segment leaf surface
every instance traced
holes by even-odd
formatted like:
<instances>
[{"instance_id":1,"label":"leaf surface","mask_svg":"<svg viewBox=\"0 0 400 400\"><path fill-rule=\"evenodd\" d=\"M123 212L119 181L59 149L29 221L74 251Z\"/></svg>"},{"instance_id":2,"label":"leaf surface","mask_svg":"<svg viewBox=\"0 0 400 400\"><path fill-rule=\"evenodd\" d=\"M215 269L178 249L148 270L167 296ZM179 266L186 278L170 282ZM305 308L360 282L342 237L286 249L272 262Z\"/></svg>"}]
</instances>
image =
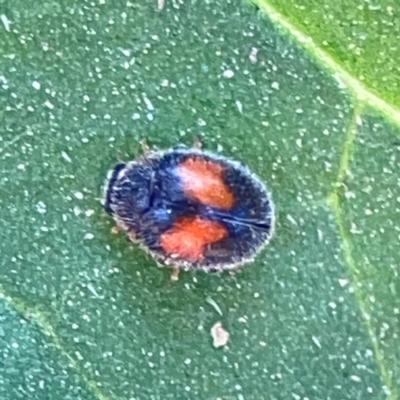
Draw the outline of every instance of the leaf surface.
<instances>
[{"instance_id":1,"label":"leaf surface","mask_svg":"<svg viewBox=\"0 0 400 400\"><path fill-rule=\"evenodd\" d=\"M0 275L4 328L3 352L10 354L1 375L6 383L4 399L32 398L163 399L397 399L400 382L399 339L399 177L399 131L397 111L377 95L366 96L340 66L306 46L294 28L266 6L259 9L247 4L168 2L161 11L154 2L32 2L28 10L20 0L3 7L0 67L1 74L0 197L1 242ZM247 163L270 187L277 210L277 234L265 251L239 274L218 276L183 272L178 283L169 283L169 270L159 269L149 257L122 236L110 234L112 223L98 202L107 170L120 159L130 160L140 154L140 139L162 148L182 143L190 144L199 135L207 148ZM226 348L214 349L209 329L219 320L232 335ZM47 375L50 367L59 378L68 373L63 387ZM15 371L34 364L38 367L23 379ZM13 351L13 343L25 343L24 365L20 353ZM39 386L48 379L52 386L47 397Z\"/></svg>"}]
</instances>

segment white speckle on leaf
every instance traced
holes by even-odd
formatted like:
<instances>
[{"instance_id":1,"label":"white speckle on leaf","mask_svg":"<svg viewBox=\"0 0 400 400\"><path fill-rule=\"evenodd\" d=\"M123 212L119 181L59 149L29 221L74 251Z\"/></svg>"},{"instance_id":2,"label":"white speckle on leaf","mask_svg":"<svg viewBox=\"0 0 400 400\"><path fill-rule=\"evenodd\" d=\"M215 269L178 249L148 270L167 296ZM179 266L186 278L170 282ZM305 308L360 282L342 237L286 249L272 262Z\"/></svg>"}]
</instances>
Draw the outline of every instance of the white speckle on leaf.
<instances>
[{"instance_id":1,"label":"white speckle on leaf","mask_svg":"<svg viewBox=\"0 0 400 400\"><path fill-rule=\"evenodd\" d=\"M19 344L17 342L13 342L12 345L13 348L19 348Z\"/></svg>"},{"instance_id":2,"label":"white speckle on leaf","mask_svg":"<svg viewBox=\"0 0 400 400\"><path fill-rule=\"evenodd\" d=\"M188 358L184 360L184 362L187 366L188 365L191 363L191 359Z\"/></svg>"},{"instance_id":3,"label":"white speckle on leaf","mask_svg":"<svg viewBox=\"0 0 400 400\"><path fill-rule=\"evenodd\" d=\"M343 81L340 75L339 74L335 74L334 77L338 84L339 89L346 89L347 87L347 86Z\"/></svg>"},{"instance_id":4,"label":"white speckle on leaf","mask_svg":"<svg viewBox=\"0 0 400 400\"><path fill-rule=\"evenodd\" d=\"M148 110L150 111L154 111L155 108L154 107L149 98L144 94L141 95L143 95L143 99L145 103Z\"/></svg>"},{"instance_id":5,"label":"white speckle on leaf","mask_svg":"<svg viewBox=\"0 0 400 400\"><path fill-rule=\"evenodd\" d=\"M3 14L0 17L5 29L6 29L7 32L10 32L10 22L7 16Z\"/></svg>"},{"instance_id":6,"label":"white speckle on leaf","mask_svg":"<svg viewBox=\"0 0 400 400\"><path fill-rule=\"evenodd\" d=\"M37 90L40 90L41 86L40 82L36 81L33 81L32 83L32 87Z\"/></svg>"},{"instance_id":7,"label":"white speckle on leaf","mask_svg":"<svg viewBox=\"0 0 400 400\"><path fill-rule=\"evenodd\" d=\"M81 192L75 192L74 195L77 199L82 200L84 197L83 193Z\"/></svg>"},{"instance_id":8,"label":"white speckle on leaf","mask_svg":"<svg viewBox=\"0 0 400 400\"><path fill-rule=\"evenodd\" d=\"M45 226L43 226L39 229L44 232L48 232L49 230L49 228Z\"/></svg>"},{"instance_id":9,"label":"white speckle on leaf","mask_svg":"<svg viewBox=\"0 0 400 400\"><path fill-rule=\"evenodd\" d=\"M237 102L235 102L238 109L241 114L243 113L243 107L242 103L238 100L235 101Z\"/></svg>"},{"instance_id":10,"label":"white speckle on leaf","mask_svg":"<svg viewBox=\"0 0 400 400\"><path fill-rule=\"evenodd\" d=\"M157 9L160 11L164 9L165 5L165 0L157 0Z\"/></svg>"},{"instance_id":11,"label":"white speckle on leaf","mask_svg":"<svg viewBox=\"0 0 400 400\"><path fill-rule=\"evenodd\" d=\"M46 208L45 202L44 204L42 201L39 201L36 206L36 210L41 214L42 214L46 213L47 209Z\"/></svg>"},{"instance_id":12,"label":"white speckle on leaf","mask_svg":"<svg viewBox=\"0 0 400 400\"><path fill-rule=\"evenodd\" d=\"M351 191L347 190L346 190L344 194L346 199L355 199L356 197L355 193Z\"/></svg>"},{"instance_id":13,"label":"white speckle on leaf","mask_svg":"<svg viewBox=\"0 0 400 400\"><path fill-rule=\"evenodd\" d=\"M312 335L312 340L315 345L319 348L320 348L322 347L320 343L320 342L317 337L313 336Z\"/></svg>"},{"instance_id":14,"label":"white speckle on leaf","mask_svg":"<svg viewBox=\"0 0 400 400\"><path fill-rule=\"evenodd\" d=\"M361 378L359 376L353 375L349 377L351 378L350 379L355 382L361 382Z\"/></svg>"},{"instance_id":15,"label":"white speckle on leaf","mask_svg":"<svg viewBox=\"0 0 400 400\"><path fill-rule=\"evenodd\" d=\"M288 214L287 217L287 218L292 224L297 226L297 222L292 215Z\"/></svg>"},{"instance_id":16,"label":"white speckle on leaf","mask_svg":"<svg viewBox=\"0 0 400 400\"><path fill-rule=\"evenodd\" d=\"M211 335L213 338L213 346L217 348L220 347L224 346L227 344L230 335L228 331L225 330L220 321L217 321L211 329Z\"/></svg>"},{"instance_id":17,"label":"white speckle on leaf","mask_svg":"<svg viewBox=\"0 0 400 400\"><path fill-rule=\"evenodd\" d=\"M75 206L73 210L73 211L75 215L75 216L79 216L82 212L83 211L79 208L81 207Z\"/></svg>"},{"instance_id":18,"label":"white speckle on leaf","mask_svg":"<svg viewBox=\"0 0 400 400\"><path fill-rule=\"evenodd\" d=\"M120 49L120 50L126 57L130 57L131 53L131 50L129 49Z\"/></svg>"},{"instance_id":19,"label":"white speckle on leaf","mask_svg":"<svg viewBox=\"0 0 400 400\"><path fill-rule=\"evenodd\" d=\"M250 51L249 58L251 63L255 64L256 62L257 64L258 58L257 60L258 51L259 51L256 47L252 47Z\"/></svg>"},{"instance_id":20,"label":"white speckle on leaf","mask_svg":"<svg viewBox=\"0 0 400 400\"><path fill-rule=\"evenodd\" d=\"M154 118L153 114L149 113L147 113L146 116L149 121L153 121L154 119Z\"/></svg>"},{"instance_id":21,"label":"white speckle on leaf","mask_svg":"<svg viewBox=\"0 0 400 400\"><path fill-rule=\"evenodd\" d=\"M54 109L54 105L49 101L47 100L44 104L46 107L50 109Z\"/></svg>"},{"instance_id":22,"label":"white speckle on leaf","mask_svg":"<svg viewBox=\"0 0 400 400\"><path fill-rule=\"evenodd\" d=\"M95 212L93 209L90 209L85 211L85 216L88 217L92 216Z\"/></svg>"},{"instance_id":23,"label":"white speckle on leaf","mask_svg":"<svg viewBox=\"0 0 400 400\"><path fill-rule=\"evenodd\" d=\"M304 112L303 109L299 108L294 111L298 114L300 114Z\"/></svg>"},{"instance_id":24,"label":"white speckle on leaf","mask_svg":"<svg viewBox=\"0 0 400 400\"><path fill-rule=\"evenodd\" d=\"M64 160L66 160L68 162L72 163L72 161L68 154L66 152L62 151L61 154Z\"/></svg>"},{"instance_id":25,"label":"white speckle on leaf","mask_svg":"<svg viewBox=\"0 0 400 400\"><path fill-rule=\"evenodd\" d=\"M272 88L276 90L279 90L280 87L278 82L273 82L271 85Z\"/></svg>"},{"instance_id":26,"label":"white speckle on leaf","mask_svg":"<svg viewBox=\"0 0 400 400\"><path fill-rule=\"evenodd\" d=\"M92 240L94 238L94 234L90 233L86 233L84 237L85 240Z\"/></svg>"},{"instance_id":27,"label":"white speckle on leaf","mask_svg":"<svg viewBox=\"0 0 400 400\"><path fill-rule=\"evenodd\" d=\"M99 295L93 286L94 285L88 284L87 287L90 292L96 297L100 297Z\"/></svg>"},{"instance_id":28,"label":"white speckle on leaf","mask_svg":"<svg viewBox=\"0 0 400 400\"><path fill-rule=\"evenodd\" d=\"M140 119L140 114L136 113L134 113L131 118L134 120L136 120Z\"/></svg>"},{"instance_id":29,"label":"white speckle on leaf","mask_svg":"<svg viewBox=\"0 0 400 400\"><path fill-rule=\"evenodd\" d=\"M86 314L85 313L82 317L85 321L90 322L91 321L90 317Z\"/></svg>"},{"instance_id":30,"label":"white speckle on leaf","mask_svg":"<svg viewBox=\"0 0 400 400\"><path fill-rule=\"evenodd\" d=\"M234 71L229 69L227 70L226 70L223 72L223 76L228 79L232 78L234 75Z\"/></svg>"},{"instance_id":31,"label":"white speckle on leaf","mask_svg":"<svg viewBox=\"0 0 400 400\"><path fill-rule=\"evenodd\" d=\"M348 280L346 279L339 279L339 283L341 287L343 287L347 285L348 284Z\"/></svg>"}]
</instances>

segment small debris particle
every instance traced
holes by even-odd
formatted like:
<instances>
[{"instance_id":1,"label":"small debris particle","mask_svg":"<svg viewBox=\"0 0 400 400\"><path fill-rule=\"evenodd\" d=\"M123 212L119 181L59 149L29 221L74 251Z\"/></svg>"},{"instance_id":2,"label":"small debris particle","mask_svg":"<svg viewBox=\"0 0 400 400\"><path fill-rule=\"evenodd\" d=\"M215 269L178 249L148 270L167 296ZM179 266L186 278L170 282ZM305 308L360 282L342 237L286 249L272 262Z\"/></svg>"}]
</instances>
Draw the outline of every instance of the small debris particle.
<instances>
[{"instance_id":1,"label":"small debris particle","mask_svg":"<svg viewBox=\"0 0 400 400\"><path fill-rule=\"evenodd\" d=\"M84 237L85 240L92 240L94 237L95 236L91 233L86 233Z\"/></svg>"},{"instance_id":2,"label":"small debris particle","mask_svg":"<svg viewBox=\"0 0 400 400\"><path fill-rule=\"evenodd\" d=\"M217 321L211 329L211 335L213 338L213 346L217 348L226 345L228 341L230 336L229 332L225 330L220 321Z\"/></svg>"},{"instance_id":3,"label":"small debris particle","mask_svg":"<svg viewBox=\"0 0 400 400\"><path fill-rule=\"evenodd\" d=\"M120 232L120 228L117 226L115 226L111 228L111 234L118 234Z\"/></svg>"},{"instance_id":4,"label":"small debris particle","mask_svg":"<svg viewBox=\"0 0 400 400\"><path fill-rule=\"evenodd\" d=\"M74 195L77 199L82 200L84 196L83 195L81 192L75 192Z\"/></svg>"},{"instance_id":5,"label":"small debris particle","mask_svg":"<svg viewBox=\"0 0 400 400\"><path fill-rule=\"evenodd\" d=\"M210 297L209 296L206 298L206 302L212 306L216 311L216 312L222 316L223 315L221 310L217 303Z\"/></svg>"},{"instance_id":6,"label":"small debris particle","mask_svg":"<svg viewBox=\"0 0 400 400\"><path fill-rule=\"evenodd\" d=\"M250 62L254 64L257 63L257 59L258 51L259 51L256 47L252 47L249 55Z\"/></svg>"}]
</instances>

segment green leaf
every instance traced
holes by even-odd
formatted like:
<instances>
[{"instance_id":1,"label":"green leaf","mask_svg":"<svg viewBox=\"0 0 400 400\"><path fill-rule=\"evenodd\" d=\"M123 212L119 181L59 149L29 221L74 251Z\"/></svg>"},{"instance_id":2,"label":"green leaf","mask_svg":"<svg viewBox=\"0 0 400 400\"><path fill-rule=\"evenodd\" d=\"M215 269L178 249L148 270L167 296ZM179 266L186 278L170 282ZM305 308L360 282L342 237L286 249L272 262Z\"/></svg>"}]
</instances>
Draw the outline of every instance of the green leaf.
<instances>
[{"instance_id":1,"label":"green leaf","mask_svg":"<svg viewBox=\"0 0 400 400\"><path fill-rule=\"evenodd\" d=\"M287 22L292 28L296 27L306 35L312 38L318 49L327 53L329 58L333 59L370 91L397 107L398 113L400 104L400 71L398 63L400 56L400 48L397 43L400 35L400 21L398 4L390 0L368 1L348 0L344 2L325 0L316 2L312 0L256 0L263 6L267 8L269 13L277 15L281 21Z\"/></svg>"},{"instance_id":2,"label":"green leaf","mask_svg":"<svg viewBox=\"0 0 400 400\"><path fill-rule=\"evenodd\" d=\"M95 384L85 381L85 377L81 372L75 358L78 354L71 355L66 352L52 331L52 327L44 324L41 331L36 324L32 324L30 318L35 319L39 315L29 315L29 310L24 310L15 298L2 298L0 302L0 345L2 356L0 382L0 394L2 399L37 399L58 398L75 400L76 399L96 399L97 389ZM15 310L11 309L10 304Z\"/></svg>"},{"instance_id":3,"label":"green leaf","mask_svg":"<svg viewBox=\"0 0 400 400\"><path fill-rule=\"evenodd\" d=\"M167 2L161 11L155 2L30 2L17 1L0 3L2 30L0 37L1 126L0 143L0 281L2 330L1 398L8 399L218 399L398 399L400 382L399 222L400 113L341 64L289 20L264 2L258 8L244 3ZM182 142L189 144L199 135L206 147L247 163L268 184L277 207L277 235L256 261L235 275L225 274L218 276L192 272L182 273L178 283L170 283L168 269L159 269L151 259L121 235L111 235L112 224L100 205L101 186L108 169L119 159L132 159L141 153L139 140L145 138L152 146L167 147ZM226 348L214 349L209 330L219 319L232 336Z\"/></svg>"}]
</instances>

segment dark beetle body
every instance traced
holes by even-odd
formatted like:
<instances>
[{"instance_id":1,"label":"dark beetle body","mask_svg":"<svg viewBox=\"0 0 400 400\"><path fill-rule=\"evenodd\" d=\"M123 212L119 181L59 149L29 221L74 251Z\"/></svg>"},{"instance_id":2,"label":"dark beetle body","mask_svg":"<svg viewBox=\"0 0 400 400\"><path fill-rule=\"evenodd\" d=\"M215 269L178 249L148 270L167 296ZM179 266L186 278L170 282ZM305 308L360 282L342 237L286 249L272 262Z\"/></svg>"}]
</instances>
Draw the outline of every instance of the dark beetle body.
<instances>
[{"instance_id":1,"label":"dark beetle body","mask_svg":"<svg viewBox=\"0 0 400 400\"><path fill-rule=\"evenodd\" d=\"M259 179L241 164L218 155L192 148L180 148L163 151L154 151L130 162L117 164L110 173L105 187L104 204L106 211L114 217L118 226L125 230L131 239L140 243L160 264L187 269L191 268L214 272L223 269L232 269L252 260L257 253L266 245L272 236L274 225L274 209L269 193Z\"/></svg>"}]
</instances>

